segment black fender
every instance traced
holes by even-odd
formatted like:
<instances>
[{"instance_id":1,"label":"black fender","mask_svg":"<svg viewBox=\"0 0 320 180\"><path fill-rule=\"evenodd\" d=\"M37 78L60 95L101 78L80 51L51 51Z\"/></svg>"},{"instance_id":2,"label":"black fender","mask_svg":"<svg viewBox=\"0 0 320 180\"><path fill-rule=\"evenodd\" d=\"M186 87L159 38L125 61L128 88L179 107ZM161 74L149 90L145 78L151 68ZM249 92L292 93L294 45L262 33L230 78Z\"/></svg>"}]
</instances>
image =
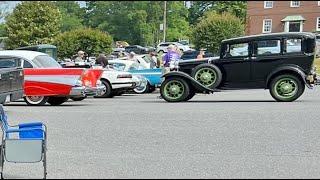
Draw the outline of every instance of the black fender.
<instances>
[{"instance_id":1,"label":"black fender","mask_svg":"<svg viewBox=\"0 0 320 180\"><path fill-rule=\"evenodd\" d=\"M306 84L308 88L310 88L308 82L307 84L306 79L307 75L298 67L294 65L284 65L286 66L282 66L277 68L271 72L268 76L266 80L265 88L268 88L268 86L270 82L272 77L276 74L282 72L292 72L299 75L303 81L304 83L305 84Z\"/></svg>"},{"instance_id":2,"label":"black fender","mask_svg":"<svg viewBox=\"0 0 320 180\"><path fill-rule=\"evenodd\" d=\"M191 83L187 82L191 85L197 90L201 92L208 92L210 93L215 92L218 90L208 88L203 85L196 80L188 74L184 72L178 71L172 71L170 72L169 72L161 76L162 78L179 77L186 79L190 81L190 82Z\"/></svg>"}]
</instances>

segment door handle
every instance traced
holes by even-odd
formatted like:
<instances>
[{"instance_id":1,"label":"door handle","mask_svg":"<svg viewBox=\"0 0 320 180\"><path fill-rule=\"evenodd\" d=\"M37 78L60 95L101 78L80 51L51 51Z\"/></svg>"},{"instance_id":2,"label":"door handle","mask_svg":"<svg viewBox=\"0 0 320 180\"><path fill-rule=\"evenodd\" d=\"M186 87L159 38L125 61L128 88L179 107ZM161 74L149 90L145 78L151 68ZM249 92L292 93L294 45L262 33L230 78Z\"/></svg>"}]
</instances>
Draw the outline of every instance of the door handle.
<instances>
[{"instance_id":1,"label":"door handle","mask_svg":"<svg viewBox=\"0 0 320 180\"><path fill-rule=\"evenodd\" d=\"M251 59L255 60L256 59L258 58L256 57L251 57Z\"/></svg>"}]
</instances>

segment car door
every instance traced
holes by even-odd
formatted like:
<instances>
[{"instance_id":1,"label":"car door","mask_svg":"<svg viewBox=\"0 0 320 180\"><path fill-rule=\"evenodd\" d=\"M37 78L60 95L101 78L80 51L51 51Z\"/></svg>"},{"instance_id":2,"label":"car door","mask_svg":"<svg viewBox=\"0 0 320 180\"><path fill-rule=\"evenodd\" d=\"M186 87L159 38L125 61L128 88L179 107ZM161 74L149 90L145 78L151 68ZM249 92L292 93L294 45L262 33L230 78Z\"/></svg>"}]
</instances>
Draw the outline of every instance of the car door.
<instances>
[{"instance_id":1,"label":"car door","mask_svg":"<svg viewBox=\"0 0 320 180\"><path fill-rule=\"evenodd\" d=\"M283 64L284 57L282 54L283 50L281 44L282 43L283 43L281 39L271 39L267 40L263 40L255 41L253 43L252 66L252 79L256 84L259 87L264 87L265 85L265 81L267 77L275 68L281 64Z\"/></svg>"},{"instance_id":2,"label":"car door","mask_svg":"<svg viewBox=\"0 0 320 180\"><path fill-rule=\"evenodd\" d=\"M251 69L250 50L251 52L250 43L248 42L240 42L242 43L238 43L226 44L222 57L217 63L218 63L221 69L223 76L222 87L233 88L240 88L251 81L250 74Z\"/></svg>"},{"instance_id":3,"label":"car door","mask_svg":"<svg viewBox=\"0 0 320 180\"><path fill-rule=\"evenodd\" d=\"M1 75L1 80L3 84L2 85L4 89L6 92L10 92L14 91L21 90L23 86L23 74L21 66L21 62L19 58L13 57L0 57L0 66L2 70L3 68L4 74Z\"/></svg>"}]
</instances>

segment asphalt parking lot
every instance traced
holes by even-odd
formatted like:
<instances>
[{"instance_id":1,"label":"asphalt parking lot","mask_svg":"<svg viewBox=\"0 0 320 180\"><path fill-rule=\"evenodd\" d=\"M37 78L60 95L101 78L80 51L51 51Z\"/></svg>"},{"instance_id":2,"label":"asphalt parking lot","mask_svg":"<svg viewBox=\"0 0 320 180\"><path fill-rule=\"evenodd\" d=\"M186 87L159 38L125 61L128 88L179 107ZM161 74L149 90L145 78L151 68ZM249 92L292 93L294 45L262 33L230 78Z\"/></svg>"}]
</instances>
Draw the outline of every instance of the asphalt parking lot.
<instances>
[{"instance_id":1,"label":"asphalt parking lot","mask_svg":"<svg viewBox=\"0 0 320 180\"><path fill-rule=\"evenodd\" d=\"M197 95L187 103L169 103L157 98L158 93L141 95L129 94L108 99L99 99L89 98L80 102L70 101L60 106L54 107L48 105L40 107L31 107L22 102L10 103L4 107L8 114L10 124L15 124L19 122L42 121L48 125L48 178L198 178L320 178L320 120L319 116L320 100L320 89L307 90L297 101L290 103L279 103L274 101L267 90L256 90L232 91L217 93L213 95ZM4 178L42 178L42 163L32 164L21 164L5 163Z\"/></svg>"}]
</instances>

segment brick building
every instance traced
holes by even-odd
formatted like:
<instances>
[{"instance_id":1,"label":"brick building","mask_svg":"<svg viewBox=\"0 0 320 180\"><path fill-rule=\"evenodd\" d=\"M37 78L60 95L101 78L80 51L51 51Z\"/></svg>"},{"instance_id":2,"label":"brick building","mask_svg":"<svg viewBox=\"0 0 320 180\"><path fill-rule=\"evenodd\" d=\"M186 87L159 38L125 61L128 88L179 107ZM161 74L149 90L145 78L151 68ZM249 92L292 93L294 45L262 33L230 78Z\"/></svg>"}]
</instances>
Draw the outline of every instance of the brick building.
<instances>
[{"instance_id":1,"label":"brick building","mask_svg":"<svg viewBox=\"0 0 320 180\"><path fill-rule=\"evenodd\" d=\"M320 1L248 1L247 8L247 13L246 34L251 35L264 33L285 32L320 32Z\"/></svg>"}]
</instances>

